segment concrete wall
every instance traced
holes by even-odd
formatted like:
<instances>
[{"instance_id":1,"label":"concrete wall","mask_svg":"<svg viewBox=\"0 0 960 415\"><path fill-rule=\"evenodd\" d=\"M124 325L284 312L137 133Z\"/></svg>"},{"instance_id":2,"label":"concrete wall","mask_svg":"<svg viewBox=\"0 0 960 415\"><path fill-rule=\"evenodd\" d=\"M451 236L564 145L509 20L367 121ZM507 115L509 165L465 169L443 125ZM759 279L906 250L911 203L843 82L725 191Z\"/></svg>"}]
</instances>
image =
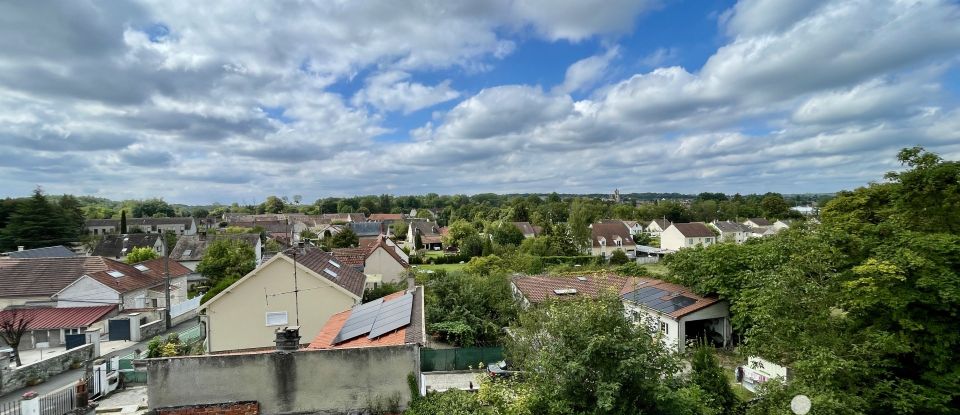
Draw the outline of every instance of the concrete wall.
<instances>
[{"instance_id":1,"label":"concrete wall","mask_svg":"<svg viewBox=\"0 0 960 415\"><path fill-rule=\"evenodd\" d=\"M7 298L0 298L0 310L2 310L9 306L18 305L22 305L28 302L47 301L51 299L48 297L9 297Z\"/></svg>"},{"instance_id":2,"label":"concrete wall","mask_svg":"<svg viewBox=\"0 0 960 415\"><path fill-rule=\"evenodd\" d=\"M87 276L82 276L72 284L62 290L57 296L57 307L85 307L93 305L102 305L102 303L115 303L119 304L120 300L119 293L115 290L92 278Z\"/></svg>"},{"instance_id":3,"label":"concrete wall","mask_svg":"<svg viewBox=\"0 0 960 415\"><path fill-rule=\"evenodd\" d=\"M326 278L312 276L302 264L297 268L297 286L300 290L299 301L295 301L294 291L294 271L292 262L285 257L278 255L224 292L219 297L209 301L200 308L205 311L208 321L208 348L210 352L274 346L275 330L280 326L297 326L297 314L299 309L299 324L304 343L309 343L333 314L349 309L361 300ZM287 323L270 326L266 324L266 312L287 312Z\"/></svg>"},{"instance_id":4,"label":"concrete wall","mask_svg":"<svg viewBox=\"0 0 960 415\"><path fill-rule=\"evenodd\" d=\"M14 370L0 370L0 395L15 390L28 386L28 382L38 380L45 380L52 376L57 375L71 369L71 365L81 364L93 357L94 346L90 343L38 362L22 366Z\"/></svg>"},{"instance_id":5,"label":"concrete wall","mask_svg":"<svg viewBox=\"0 0 960 415\"><path fill-rule=\"evenodd\" d=\"M329 350L303 350L291 353L228 354L147 360L148 382L148 403L151 408L218 403L236 401L259 401L264 414L303 412L325 414L339 414L355 412L367 408L370 404L395 397L399 398L401 409L406 408L411 398L407 378L410 373L419 376L419 348L415 345Z\"/></svg>"}]
</instances>

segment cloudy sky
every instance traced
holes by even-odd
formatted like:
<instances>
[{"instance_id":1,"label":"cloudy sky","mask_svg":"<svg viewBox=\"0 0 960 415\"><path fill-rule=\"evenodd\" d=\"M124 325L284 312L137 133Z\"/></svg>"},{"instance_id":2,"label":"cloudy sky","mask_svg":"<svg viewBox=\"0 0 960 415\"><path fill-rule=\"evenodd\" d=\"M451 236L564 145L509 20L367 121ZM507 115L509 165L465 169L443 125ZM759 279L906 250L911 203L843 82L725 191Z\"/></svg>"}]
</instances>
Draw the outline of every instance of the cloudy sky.
<instances>
[{"instance_id":1,"label":"cloudy sky","mask_svg":"<svg viewBox=\"0 0 960 415\"><path fill-rule=\"evenodd\" d=\"M709 191L738 192L827 192L862 185L897 167L893 157L899 147L921 145L952 159L960 159L960 8L956 1L581 0L395 1L140 1L3 1L0 10L0 194L25 195L39 184L49 193L89 194L118 199L160 196L173 203L256 202L269 195L303 195L306 200L332 195L509 192Z\"/></svg>"}]
</instances>

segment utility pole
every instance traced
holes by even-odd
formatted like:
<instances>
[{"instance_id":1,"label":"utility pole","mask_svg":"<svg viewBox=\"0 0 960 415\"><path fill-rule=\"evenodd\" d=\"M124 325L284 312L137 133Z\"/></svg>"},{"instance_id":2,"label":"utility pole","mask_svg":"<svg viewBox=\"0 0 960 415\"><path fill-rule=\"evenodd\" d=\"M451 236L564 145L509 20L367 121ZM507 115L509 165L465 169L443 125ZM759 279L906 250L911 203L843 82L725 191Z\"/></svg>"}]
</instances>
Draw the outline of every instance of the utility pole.
<instances>
[{"instance_id":1,"label":"utility pole","mask_svg":"<svg viewBox=\"0 0 960 415\"><path fill-rule=\"evenodd\" d=\"M164 260L164 273L166 282L165 297L165 306L166 322L165 326L168 331L171 327L171 312L170 308L171 306L170 289L171 279L169 269L169 251L165 237L165 233L161 233L161 239L163 240Z\"/></svg>"}]
</instances>

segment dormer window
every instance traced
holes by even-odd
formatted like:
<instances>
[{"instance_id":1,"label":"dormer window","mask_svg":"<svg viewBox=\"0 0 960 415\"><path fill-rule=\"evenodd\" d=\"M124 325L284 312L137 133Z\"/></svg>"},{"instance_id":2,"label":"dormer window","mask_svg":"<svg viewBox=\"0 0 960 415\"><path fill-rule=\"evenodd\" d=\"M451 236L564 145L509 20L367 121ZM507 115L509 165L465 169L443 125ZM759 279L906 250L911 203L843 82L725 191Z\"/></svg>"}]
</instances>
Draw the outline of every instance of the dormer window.
<instances>
[{"instance_id":1,"label":"dormer window","mask_svg":"<svg viewBox=\"0 0 960 415\"><path fill-rule=\"evenodd\" d=\"M601 237L597 239L599 240L598 241L601 246L605 246L606 245L606 241L605 238Z\"/></svg>"}]
</instances>

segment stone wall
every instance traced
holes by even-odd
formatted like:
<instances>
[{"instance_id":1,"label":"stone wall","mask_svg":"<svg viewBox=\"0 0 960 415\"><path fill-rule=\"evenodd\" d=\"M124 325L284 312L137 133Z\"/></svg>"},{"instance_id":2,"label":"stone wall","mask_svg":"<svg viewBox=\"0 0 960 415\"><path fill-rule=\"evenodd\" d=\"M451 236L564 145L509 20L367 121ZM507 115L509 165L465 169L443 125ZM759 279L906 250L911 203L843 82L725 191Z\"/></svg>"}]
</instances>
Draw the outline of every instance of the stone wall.
<instances>
[{"instance_id":1,"label":"stone wall","mask_svg":"<svg viewBox=\"0 0 960 415\"><path fill-rule=\"evenodd\" d=\"M164 319L160 319L140 326L140 337L141 341L149 340L158 335L164 332L166 328Z\"/></svg>"},{"instance_id":2,"label":"stone wall","mask_svg":"<svg viewBox=\"0 0 960 415\"><path fill-rule=\"evenodd\" d=\"M148 403L151 408L171 407L246 401L258 401L264 414L279 414L303 412L321 414L348 414L362 412L374 405L388 407L394 404L401 410L407 407L412 396L406 378L411 374L419 377L419 347L414 345L332 350L302 350L295 352L269 352L195 356L146 360L148 375Z\"/></svg>"},{"instance_id":3,"label":"stone wall","mask_svg":"<svg viewBox=\"0 0 960 415\"><path fill-rule=\"evenodd\" d=\"M93 358L93 344L86 344L38 362L22 366L13 370L0 370L0 395L15 390L22 388L33 382L39 383L51 377L78 367L82 367L83 363Z\"/></svg>"},{"instance_id":4,"label":"stone wall","mask_svg":"<svg viewBox=\"0 0 960 415\"><path fill-rule=\"evenodd\" d=\"M155 412L158 415L260 415L260 410L259 403L255 401L246 401L242 402L232 402L216 404L192 405L188 406L157 408Z\"/></svg>"}]
</instances>

